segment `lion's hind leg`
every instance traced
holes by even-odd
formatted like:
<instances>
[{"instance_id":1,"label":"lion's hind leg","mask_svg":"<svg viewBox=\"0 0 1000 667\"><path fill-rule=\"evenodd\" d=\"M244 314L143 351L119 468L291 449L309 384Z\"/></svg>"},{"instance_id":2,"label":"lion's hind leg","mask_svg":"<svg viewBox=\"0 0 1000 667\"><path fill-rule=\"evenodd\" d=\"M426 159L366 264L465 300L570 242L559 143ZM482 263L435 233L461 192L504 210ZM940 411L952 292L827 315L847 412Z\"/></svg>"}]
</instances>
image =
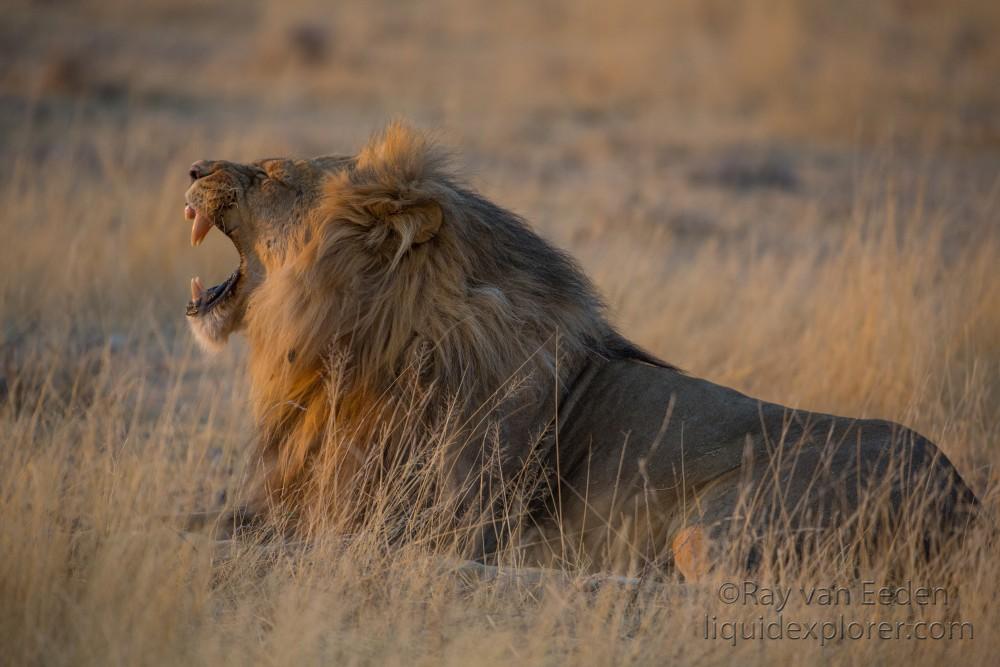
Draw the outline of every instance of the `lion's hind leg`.
<instances>
[{"instance_id":1,"label":"lion's hind leg","mask_svg":"<svg viewBox=\"0 0 1000 667\"><path fill-rule=\"evenodd\" d=\"M685 527L678 531L671 542L674 564L677 569L686 581L692 582L704 579L712 569L712 563L710 559L709 538L703 527L697 524L693 524Z\"/></svg>"}]
</instances>

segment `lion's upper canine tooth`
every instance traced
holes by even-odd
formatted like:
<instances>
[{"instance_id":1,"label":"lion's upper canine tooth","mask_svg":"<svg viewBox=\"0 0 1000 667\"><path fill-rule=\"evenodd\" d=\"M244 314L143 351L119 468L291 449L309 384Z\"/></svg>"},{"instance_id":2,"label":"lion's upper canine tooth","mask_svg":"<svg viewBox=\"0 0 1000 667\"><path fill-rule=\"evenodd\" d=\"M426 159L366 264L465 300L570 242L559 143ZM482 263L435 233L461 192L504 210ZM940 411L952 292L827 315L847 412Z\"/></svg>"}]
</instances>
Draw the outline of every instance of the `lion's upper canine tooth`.
<instances>
[{"instance_id":1,"label":"lion's upper canine tooth","mask_svg":"<svg viewBox=\"0 0 1000 667\"><path fill-rule=\"evenodd\" d=\"M196 212L191 232L191 245L196 246L200 244L212 226L208 217L199 212Z\"/></svg>"}]
</instances>

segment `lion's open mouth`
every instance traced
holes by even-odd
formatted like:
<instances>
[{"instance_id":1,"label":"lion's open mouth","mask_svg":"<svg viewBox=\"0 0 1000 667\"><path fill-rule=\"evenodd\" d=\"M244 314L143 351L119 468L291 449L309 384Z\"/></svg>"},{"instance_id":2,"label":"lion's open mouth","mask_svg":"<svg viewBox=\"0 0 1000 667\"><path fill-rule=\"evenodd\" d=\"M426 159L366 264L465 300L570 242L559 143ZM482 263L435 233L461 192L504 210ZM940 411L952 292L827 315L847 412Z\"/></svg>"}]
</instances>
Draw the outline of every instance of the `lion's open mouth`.
<instances>
[{"instance_id":1,"label":"lion's open mouth","mask_svg":"<svg viewBox=\"0 0 1000 667\"><path fill-rule=\"evenodd\" d=\"M194 277L191 281L191 299L187 305L186 313L188 317L202 317L227 301L235 294L244 268L244 257L240 251L240 266L222 283L206 288L202 284L200 277ZM185 218L192 220L191 241L193 247L200 244L213 226L217 227L232 240L230 233L222 224L213 223L211 218L188 204L185 208Z\"/></svg>"},{"instance_id":2,"label":"lion's open mouth","mask_svg":"<svg viewBox=\"0 0 1000 667\"><path fill-rule=\"evenodd\" d=\"M189 317L202 316L230 297L234 292L240 278L240 269L236 269L223 283L205 289L202 285L199 277L193 278L191 282L191 293L192 299L188 303L186 313Z\"/></svg>"}]
</instances>

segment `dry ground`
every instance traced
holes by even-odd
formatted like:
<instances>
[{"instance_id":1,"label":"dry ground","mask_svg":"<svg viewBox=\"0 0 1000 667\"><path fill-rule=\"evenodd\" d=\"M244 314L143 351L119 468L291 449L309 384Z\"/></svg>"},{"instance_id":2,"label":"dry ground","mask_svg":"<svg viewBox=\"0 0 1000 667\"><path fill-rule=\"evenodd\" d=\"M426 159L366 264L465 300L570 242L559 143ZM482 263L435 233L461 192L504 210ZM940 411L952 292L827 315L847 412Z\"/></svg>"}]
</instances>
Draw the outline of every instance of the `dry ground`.
<instances>
[{"instance_id":1,"label":"dry ground","mask_svg":"<svg viewBox=\"0 0 1000 667\"><path fill-rule=\"evenodd\" d=\"M625 334L689 371L773 401L814 409L902 421L936 440L995 512L1000 456L1000 98L1000 9L988 0L697 2L477 2L296 4L52 0L4 5L0 23L0 649L5 664L543 664L661 664L668 661L767 663L989 663L1000 650L1000 558L976 546L935 572L912 565L915 583L948 588L948 603L926 607L790 605L785 617L825 621L957 620L973 624L972 639L724 642L704 639L705 619L775 618L774 609L723 605L716 587L588 594L558 583L537 591L482 584L460 589L420 548L386 553L364 539L345 555L332 545L275 557L252 545L221 563L207 545L178 532L166 515L208 505L237 488L249 435L240 344L211 359L195 350L182 322L188 277L222 278L233 265L233 252L217 235L192 252L181 212L187 165L196 158L344 152L397 113L439 130L481 192L532 220L541 233L575 253L600 286ZM773 583L794 586L828 585L821 564Z\"/></svg>"}]
</instances>

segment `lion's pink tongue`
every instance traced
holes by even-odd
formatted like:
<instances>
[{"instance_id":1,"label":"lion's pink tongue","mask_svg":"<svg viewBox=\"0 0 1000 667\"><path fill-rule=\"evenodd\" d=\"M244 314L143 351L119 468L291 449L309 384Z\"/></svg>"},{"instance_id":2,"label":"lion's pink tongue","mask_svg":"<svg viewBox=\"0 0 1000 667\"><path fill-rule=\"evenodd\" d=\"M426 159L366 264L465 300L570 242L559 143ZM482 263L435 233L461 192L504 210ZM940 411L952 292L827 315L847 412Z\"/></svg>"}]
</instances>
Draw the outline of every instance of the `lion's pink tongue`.
<instances>
[{"instance_id":1,"label":"lion's pink tongue","mask_svg":"<svg viewBox=\"0 0 1000 667\"><path fill-rule=\"evenodd\" d=\"M185 210L185 218L194 220L191 231L191 246L198 246L202 241L212 226L211 222L205 215L188 205Z\"/></svg>"}]
</instances>

